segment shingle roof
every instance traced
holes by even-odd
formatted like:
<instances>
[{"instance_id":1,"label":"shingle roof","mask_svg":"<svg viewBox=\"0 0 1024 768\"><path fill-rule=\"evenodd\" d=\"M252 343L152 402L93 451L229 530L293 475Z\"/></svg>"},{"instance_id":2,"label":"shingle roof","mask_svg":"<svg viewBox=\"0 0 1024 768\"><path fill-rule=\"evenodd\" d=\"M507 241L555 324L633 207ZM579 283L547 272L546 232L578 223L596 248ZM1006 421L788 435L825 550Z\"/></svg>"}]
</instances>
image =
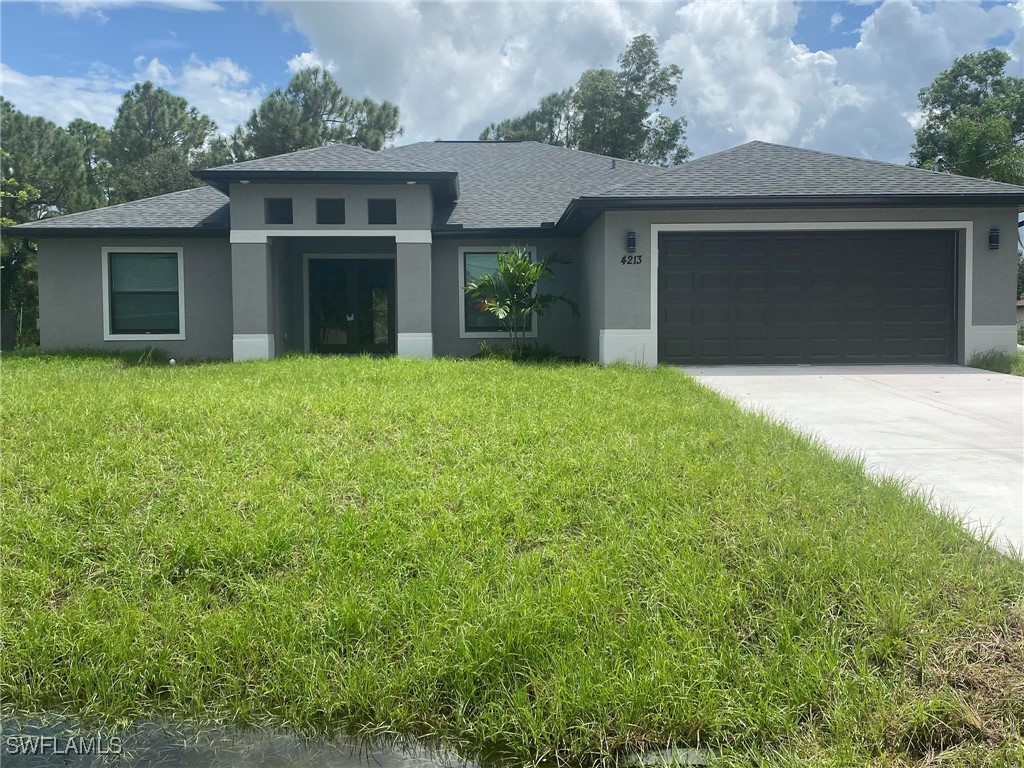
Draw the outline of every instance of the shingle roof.
<instances>
[{"instance_id":1,"label":"shingle roof","mask_svg":"<svg viewBox=\"0 0 1024 768\"><path fill-rule=\"evenodd\" d=\"M334 144L325 146L211 168L204 172L292 172L353 172L412 173L453 171L457 169L431 167L415 162L410 158L402 158L386 151L379 152L344 144Z\"/></svg>"},{"instance_id":2,"label":"shingle roof","mask_svg":"<svg viewBox=\"0 0 1024 768\"><path fill-rule=\"evenodd\" d=\"M434 167L447 167L458 171L460 195L454 206L435 210L435 226L461 225L465 229L490 228L538 228L545 222L556 222L574 197L595 195L613 185L655 176L663 171L656 167L530 141L518 142L471 142L424 142L384 150L381 154Z\"/></svg>"},{"instance_id":3,"label":"shingle roof","mask_svg":"<svg viewBox=\"0 0 1024 768\"><path fill-rule=\"evenodd\" d=\"M453 204L444 204L442 197L435 210L434 227L474 229L533 229L560 219L574 200L585 206L603 207L618 199L628 206L635 200L728 198L916 197L997 196L1024 203L1024 187L754 141L674 168L661 168L533 142L425 142L374 152L341 144L213 169L231 174L240 169L257 173L365 173L371 176L401 174L457 174L461 194ZM21 232L56 233L96 230L164 230L225 232L230 228L228 198L214 187L206 186L90 211L27 223L11 229Z\"/></svg>"},{"instance_id":4,"label":"shingle roof","mask_svg":"<svg viewBox=\"0 0 1024 768\"><path fill-rule=\"evenodd\" d=\"M11 228L17 230L38 231L127 229L180 230L192 229L205 231L224 232L230 229L228 197L212 187L204 186L103 208L31 222Z\"/></svg>"},{"instance_id":5,"label":"shingle roof","mask_svg":"<svg viewBox=\"0 0 1024 768\"><path fill-rule=\"evenodd\" d=\"M992 181L931 171L878 161L842 156L809 149L796 148L754 141L725 151L703 157L652 176L607 189L598 198L644 198L818 196L858 197L877 196L1024 195L1024 188Z\"/></svg>"}]
</instances>

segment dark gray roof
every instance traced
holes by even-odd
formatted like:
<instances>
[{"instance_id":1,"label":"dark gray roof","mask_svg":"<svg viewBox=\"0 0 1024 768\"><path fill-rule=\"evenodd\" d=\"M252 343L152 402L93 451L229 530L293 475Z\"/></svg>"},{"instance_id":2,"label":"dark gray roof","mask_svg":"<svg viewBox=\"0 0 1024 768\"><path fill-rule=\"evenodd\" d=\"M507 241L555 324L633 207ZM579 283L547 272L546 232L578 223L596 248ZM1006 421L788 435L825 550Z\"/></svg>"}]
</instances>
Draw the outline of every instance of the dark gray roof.
<instances>
[{"instance_id":1,"label":"dark gray roof","mask_svg":"<svg viewBox=\"0 0 1024 768\"><path fill-rule=\"evenodd\" d=\"M446 206L435 211L435 227L459 225L466 229L515 228L538 228L545 222L557 222L573 198L585 195L596 195L613 185L654 177L664 171L656 167L530 141L518 142L445 142L418 143L384 150L383 155L432 167L447 167L458 171L460 195L454 206Z\"/></svg>"},{"instance_id":2,"label":"dark gray roof","mask_svg":"<svg viewBox=\"0 0 1024 768\"><path fill-rule=\"evenodd\" d=\"M878 161L843 156L812 150L753 141L731 149L704 157L641 179L605 190L598 198L685 198L806 196L853 197L917 197L970 195L1024 195L1024 188L992 181L931 171Z\"/></svg>"},{"instance_id":3,"label":"dark gray roof","mask_svg":"<svg viewBox=\"0 0 1024 768\"><path fill-rule=\"evenodd\" d=\"M410 173L456 171L452 168L428 167L419 163L413 162L411 158L402 158L387 152L379 152L344 144L335 144L326 146L226 165L208 169L203 173L220 172L332 172L351 172Z\"/></svg>"},{"instance_id":4,"label":"dark gray roof","mask_svg":"<svg viewBox=\"0 0 1024 768\"><path fill-rule=\"evenodd\" d=\"M289 173L318 179L321 174L360 175L367 181L403 175L427 180L435 190L435 228L443 229L536 229L549 222L568 221L577 207L597 211L610 206L657 205L700 200L789 199L800 205L813 199L864 198L918 198L935 201L966 196L1024 203L1024 187L755 141L672 168L661 168L533 142L425 142L374 152L341 144L211 169L212 182L224 188L231 175ZM96 230L175 231L190 233L225 232L230 228L227 196L211 186L205 186L96 210L28 223L11 229L25 233L71 234ZM574 222L577 230L587 224L585 217Z\"/></svg>"},{"instance_id":5,"label":"dark gray roof","mask_svg":"<svg viewBox=\"0 0 1024 768\"><path fill-rule=\"evenodd\" d=\"M208 185L83 212L25 223L11 229L38 232L66 233L73 230L108 230L112 229L153 230L187 230L225 232L230 229L228 197Z\"/></svg>"}]
</instances>

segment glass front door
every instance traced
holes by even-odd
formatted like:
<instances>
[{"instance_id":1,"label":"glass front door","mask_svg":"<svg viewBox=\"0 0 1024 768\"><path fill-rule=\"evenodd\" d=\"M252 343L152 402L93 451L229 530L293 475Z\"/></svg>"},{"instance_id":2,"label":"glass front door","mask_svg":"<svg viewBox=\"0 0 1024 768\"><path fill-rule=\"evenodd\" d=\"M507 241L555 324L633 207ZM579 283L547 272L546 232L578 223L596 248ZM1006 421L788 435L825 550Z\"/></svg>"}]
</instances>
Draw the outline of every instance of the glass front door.
<instances>
[{"instance_id":1,"label":"glass front door","mask_svg":"<svg viewBox=\"0 0 1024 768\"><path fill-rule=\"evenodd\" d=\"M371 354L389 354L395 351L394 315L395 275L393 259L359 259L309 258L308 265L309 306L309 348L312 353Z\"/></svg>"}]
</instances>

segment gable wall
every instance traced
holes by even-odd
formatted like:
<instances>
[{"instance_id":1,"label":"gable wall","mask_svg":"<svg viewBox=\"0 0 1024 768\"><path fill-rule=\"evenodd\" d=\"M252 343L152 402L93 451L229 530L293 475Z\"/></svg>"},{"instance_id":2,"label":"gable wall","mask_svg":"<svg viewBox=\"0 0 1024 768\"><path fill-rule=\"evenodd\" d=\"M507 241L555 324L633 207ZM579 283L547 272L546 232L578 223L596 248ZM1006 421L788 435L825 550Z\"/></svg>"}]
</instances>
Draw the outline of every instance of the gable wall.
<instances>
[{"instance_id":1,"label":"gable wall","mask_svg":"<svg viewBox=\"0 0 1024 768\"><path fill-rule=\"evenodd\" d=\"M385 232L399 230L430 230L433 212L430 187L425 184L372 185L368 184L255 183L230 185L231 230L275 230L284 234L289 231L306 230L340 231L353 230ZM316 223L316 198L345 198L346 220L345 225L321 225ZM396 202L397 225L369 225L367 218L367 202L368 198L394 198ZM293 225L273 225L265 223L264 198L291 198L293 202Z\"/></svg>"}]
</instances>

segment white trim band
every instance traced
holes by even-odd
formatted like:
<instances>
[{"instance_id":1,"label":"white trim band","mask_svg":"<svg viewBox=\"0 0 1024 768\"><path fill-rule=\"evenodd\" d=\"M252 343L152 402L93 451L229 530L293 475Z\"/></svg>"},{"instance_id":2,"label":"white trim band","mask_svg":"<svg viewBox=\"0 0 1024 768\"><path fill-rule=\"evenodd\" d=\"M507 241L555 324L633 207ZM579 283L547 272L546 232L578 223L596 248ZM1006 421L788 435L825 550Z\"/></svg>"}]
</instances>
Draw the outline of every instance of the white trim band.
<instances>
[{"instance_id":1,"label":"white trim band","mask_svg":"<svg viewBox=\"0 0 1024 768\"><path fill-rule=\"evenodd\" d=\"M618 362L653 368L657 366L657 335L648 329L601 329L599 333L599 361L602 366Z\"/></svg>"},{"instance_id":2,"label":"white trim band","mask_svg":"<svg viewBox=\"0 0 1024 768\"><path fill-rule=\"evenodd\" d=\"M965 364L969 365L972 357L976 354L995 350L1002 352L1012 353L1016 351L1017 341L1017 325L990 325L988 326L970 326L966 327L965 350Z\"/></svg>"},{"instance_id":3,"label":"white trim band","mask_svg":"<svg viewBox=\"0 0 1024 768\"><path fill-rule=\"evenodd\" d=\"M252 230L232 230L230 234L230 244L265 244L270 237L321 237L325 238L340 237L373 237L394 238L397 243L432 243L432 235L431 230L396 230L376 229L372 230L332 229L303 230L293 229Z\"/></svg>"},{"instance_id":4,"label":"white trim band","mask_svg":"<svg viewBox=\"0 0 1024 768\"><path fill-rule=\"evenodd\" d=\"M275 342L273 334L234 334L232 339L233 361L269 360L275 356Z\"/></svg>"},{"instance_id":5,"label":"white trim band","mask_svg":"<svg viewBox=\"0 0 1024 768\"><path fill-rule=\"evenodd\" d=\"M396 340L396 356L429 359L433 357L433 334L429 332L410 332L404 333L398 332Z\"/></svg>"}]
</instances>

